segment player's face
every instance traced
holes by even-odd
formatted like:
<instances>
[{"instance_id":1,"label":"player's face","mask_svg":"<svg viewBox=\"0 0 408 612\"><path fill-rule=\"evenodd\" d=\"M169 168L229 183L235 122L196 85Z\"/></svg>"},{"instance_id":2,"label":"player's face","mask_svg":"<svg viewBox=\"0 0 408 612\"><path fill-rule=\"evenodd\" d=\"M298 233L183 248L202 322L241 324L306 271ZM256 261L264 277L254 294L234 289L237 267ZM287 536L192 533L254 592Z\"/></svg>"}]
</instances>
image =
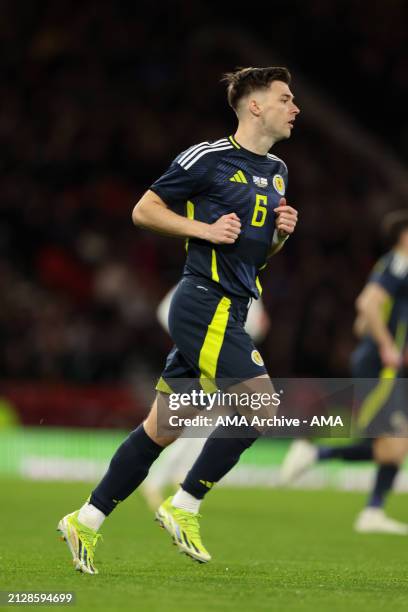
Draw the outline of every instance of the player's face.
<instances>
[{"instance_id":1,"label":"player's face","mask_svg":"<svg viewBox=\"0 0 408 612\"><path fill-rule=\"evenodd\" d=\"M404 229L400 234L398 244L399 248L407 254L408 254L408 229Z\"/></svg>"},{"instance_id":2,"label":"player's face","mask_svg":"<svg viewBox=\"0 0 408 612\"><path fill-rule=\"evenodd\" d=\"M286 83L279 81L273 81L268 89L262 93L259 106L261 111L260 116L262 120L265 132L273 138L275 142L290 137L296 117L301 110L295 105L293 95L289 87Z\"/></svg>"}]
</instances>

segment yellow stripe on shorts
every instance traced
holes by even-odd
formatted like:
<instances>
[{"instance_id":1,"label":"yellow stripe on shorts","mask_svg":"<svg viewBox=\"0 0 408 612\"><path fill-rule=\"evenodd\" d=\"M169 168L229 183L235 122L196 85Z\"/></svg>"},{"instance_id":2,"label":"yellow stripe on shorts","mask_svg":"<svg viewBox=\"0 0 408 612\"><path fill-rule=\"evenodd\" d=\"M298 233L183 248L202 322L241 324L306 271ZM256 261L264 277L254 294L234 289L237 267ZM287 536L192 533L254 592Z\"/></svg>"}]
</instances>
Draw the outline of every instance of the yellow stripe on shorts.
<instances>
[{"instance_id":1,"label":"yellow stripe on shorts","mask_svg":"<svg viewBox=\"0 0 408 612\"><path fill-rule=\"evenodd\" d=\"M228 322L231 303L230 299L224 296L219 302L213 317L207 329L206 335L199 356L200 382L203 389L206 393L210 393L216 391L217 387L214 383L216 376L217 367L219 356L222 346Z\"/></svg>"},{"instance_id":2,"label":"yellow stripe on shorts","mask_svg":"<svg viewBox=\"0 0 408 612\"><path fill-rule=\"evenodd\" d=\"M359 429L365 429L388 400L392 392L395 385L397 370L394 368L386 367L381 370L379 383L375 387L368 395L362 404L358 418L357 423Z\"/></svg>"},{"instance_id":3,"label":"yellow stripe on shorts","mask_svg":"<svg viewBox=\"0 0 408 612\"><path fill-rule=\"evenodd\" d=\"M380 371L379 382L375 387L368 395L362 404L357 421L358 429L364 429L369 424L388 400L395 386L398 370L395 368L385 367ZM407 324L401 320L397 326L395 341L398 348L402 351L405 342L407 330Z\"/></svg>"}]
</instances>

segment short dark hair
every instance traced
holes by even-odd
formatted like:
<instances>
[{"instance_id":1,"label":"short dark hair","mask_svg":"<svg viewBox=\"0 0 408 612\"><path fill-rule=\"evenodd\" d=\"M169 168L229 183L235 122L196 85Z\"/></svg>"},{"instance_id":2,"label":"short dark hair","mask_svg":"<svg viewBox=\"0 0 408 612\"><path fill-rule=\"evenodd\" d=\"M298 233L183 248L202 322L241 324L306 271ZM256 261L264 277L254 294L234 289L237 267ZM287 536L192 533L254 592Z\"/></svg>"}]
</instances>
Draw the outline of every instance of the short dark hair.
<instances>
[{"instance_id":1,"label":"short dark hair","mask_svg":"<svg viewBox=\"0 0 408 612\"><path fill-rule=\"evenodd\" d=\"M388 246L395 246L398 242L401 234L404 230L408 230L408 210L400 209L385 214L382 223L382 234Z\"/></svg>"},{"instance_id":2,"label":"short dark hair","mask_svg":"<svg viewBox=\"0 0 408 612\"><path fill-rule=\"evenodd\" d=\"M274 81L279 80L289 85L291 81L291 75L287 68L283 67L265 67L261 68L251 67L245 68L238 68L234 71L223 75L222 79L227 85L227 95L229 105L236 111L239 102L241 98L258 89L266 89Z\"/></svg>"}]
</instances>

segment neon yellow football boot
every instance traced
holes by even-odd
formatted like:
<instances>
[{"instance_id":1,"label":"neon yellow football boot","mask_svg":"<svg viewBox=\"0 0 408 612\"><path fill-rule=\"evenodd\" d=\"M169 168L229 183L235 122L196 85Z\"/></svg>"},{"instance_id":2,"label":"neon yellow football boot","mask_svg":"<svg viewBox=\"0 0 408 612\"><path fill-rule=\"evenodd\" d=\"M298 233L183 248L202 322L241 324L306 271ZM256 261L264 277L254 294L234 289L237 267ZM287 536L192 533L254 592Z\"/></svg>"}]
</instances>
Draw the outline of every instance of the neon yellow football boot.
<instances>
[{"instance_id":1,"label":"neon yellow football boot","mask_svg":"<svg viewBox=\"0 0 408 612\"><path fill-rule=\"evenodd\" d=\"M172 497L170 497L161 504L156 513L156 519L161 527L165 529L172 536L174 544L177 545L178 549L195 560L201 563L205 563L211 560L211 556L202 543L200 535L199 519L201 515L197 513L192 513L175 507L171 505Z\"/></svg>"},{"instance_id":2,"label":"neon yellow football boot","mask_svg":"<svg viewBox=\"0 0 408 612\"><path fill-rule=\"evenodd\" d=\"M61 539L66 542L71 552L75 569L83 573L94 574L98 574L98 571L94 565L94 554L97 542L103 536L92 529L87 527L78 521L79 510L65 516L59 521L57 529L61 534Z\"/></svg>"}]
</instances>

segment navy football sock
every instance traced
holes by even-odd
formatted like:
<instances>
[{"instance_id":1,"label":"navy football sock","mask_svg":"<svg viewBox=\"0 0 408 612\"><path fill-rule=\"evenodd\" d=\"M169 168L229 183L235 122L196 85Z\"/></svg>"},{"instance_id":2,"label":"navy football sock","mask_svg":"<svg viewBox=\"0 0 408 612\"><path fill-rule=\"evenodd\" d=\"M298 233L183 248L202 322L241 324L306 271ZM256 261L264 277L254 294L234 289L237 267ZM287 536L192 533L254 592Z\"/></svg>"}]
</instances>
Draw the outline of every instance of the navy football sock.
<instances>
[{"instance_id":1,"label":"navy football sock","mask_svg":"<svg viewBox=\"0 0 408 612\"><path fill-rule=\"evenodd\" d=\"M254 428L249 425L245 427L228 427L220 426L210 435L197 459L181 485L182 489L198 499L202 499L215 483L228 473L238 461L242 453L253 444L253 443L261 434ZM227 438L221 438L224 429Z\"/></svg>"},{"instance_id":2,"label":"navy football sock","mask_svg":"<svg viewBox=\"0 0 408 612\"><path fill-rule=\"evenodd\" d=\"M399 470L399 466L395 464L380 464L377 470L375 484L366 506L381 508L384 504L386 495L388 494L392 487L396 476Z\"/></svg>"},{"instance_id":3,"label":"navy football sock","mask_svg":"<svg viewBox=\"0 0 408 612\"><path fill-rule=\"evenodd\" d=\"M341 459L348 461L368 461L373 459L373 454L371 441L365 441L358 444L348 446L332 447L318 447L318 460Z\"/></svg>"},{"instance_id":4,"label":"navy football sock","mask_svg":"<svg viewBox=\"0 0 408 612\"><path fill-rule=\"evenodd\" d=\"M137 429L133 431L117 450L112 459L106 473L91 495L90 503L107 515L111 513L119 501L123 501L137 488L147 475L150 467L164 448L154 442L146 433L142 424Z\"/></svg>"}]
</instances>

